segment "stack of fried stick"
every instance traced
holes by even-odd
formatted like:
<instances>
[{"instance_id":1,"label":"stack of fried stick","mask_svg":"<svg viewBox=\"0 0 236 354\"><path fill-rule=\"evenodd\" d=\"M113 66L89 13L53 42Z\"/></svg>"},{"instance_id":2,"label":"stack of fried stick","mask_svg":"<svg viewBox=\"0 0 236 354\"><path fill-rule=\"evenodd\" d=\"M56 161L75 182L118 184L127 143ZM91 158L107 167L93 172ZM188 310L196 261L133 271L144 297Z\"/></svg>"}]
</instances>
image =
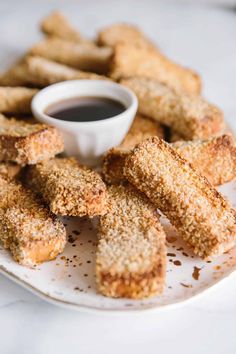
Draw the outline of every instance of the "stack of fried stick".
<instances>
[{"instance_id":1,"label":"stack of fried stick","mask_svg":"<svg viewBox=\"0 0 236 354\"><path fill-rule=\"evenodd\" d=\"M215 257L235 246L236 236L236 213L215 187L233 180L236 176L236 148L233 136L226 132L223 115L220 109L201 97L201 81L198 74L171 61L135 26L124 24L114 24L102 30L94 41L84 38L59 11L52 13L41 22L41 29L45 36L42 41L32 48L0 77L0 197L0 238L4 247L10 249L15 260L23 265L30 266L55 258L64 249L66 242L66 231L58 216L99 217L96 275L98 290L106 296L139 299L161 294L165 286L166 263L166 236L159 219L158 209L164 214L196 255L204 259ZM122 143L108 151L103 160L102 176L93 170L81 165L75 158L56 156L64 150L62 138L57 128L38 123L31 117L30 102L39 89L50 84L71 79L97 79L114 80L131 89L137 95L139 104L138 113L127 135Z\"/></svg>"}]
</instances>

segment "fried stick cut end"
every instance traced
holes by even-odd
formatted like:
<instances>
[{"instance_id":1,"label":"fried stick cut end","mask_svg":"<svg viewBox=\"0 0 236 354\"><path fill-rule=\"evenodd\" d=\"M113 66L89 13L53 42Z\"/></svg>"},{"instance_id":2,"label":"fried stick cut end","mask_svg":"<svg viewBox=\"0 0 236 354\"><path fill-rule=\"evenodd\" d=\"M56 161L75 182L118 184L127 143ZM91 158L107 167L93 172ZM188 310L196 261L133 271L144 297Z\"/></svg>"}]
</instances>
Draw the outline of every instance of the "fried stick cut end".
<instances>
[{"instance_id":1,"label":"fried stick cut end","mask_svg":"<svg viewBox=\"0 0 236 354\"><path fill-rule=\"evenodd\" d=\"M58 130L54 127L41 124L37 124L29 123L25 121L12 118L9 119L0 114L0 161L12 161L21 165L30 164L34 164L40 161L53 157L57 154L62 152L64 148L63 140L61 135Z\"/></svg>"},{"instance_id":2,"label":"fried stick cut end","mask_svg":"<svg viewBox=\"0 0 236 354\"><path fill-rule=\"evenodd\" d=\"M141 299L157 295L162 293L165 281L166 259L165 234L160 224L158 215L152 204L141 194L130 185L122 186L117 185L108 188L108 210L106 214L100 218L99 235L99 239L96 262L96 277L98 289L103 295L111 297L122 297L136 299Z\"/></svg>"},{"instance_id":3,"label":"fried stick cut end","mask_svg":"<svg viewBox=\"0 0 236 354\"><path fill-rule=\"evenodd\" d=\"M64 225L53 215L48 210L34 193L23 187L20 183L9 180L0 176L0 240L4 247L10 250L15 260L22 265L31 267L46 261L54 259L57 255L63 251L66 243L66 233Z\"/></svg>"},{"instance_id":4,"label":"fried stick cut end","mask_svg":"<svg viewBox=\"0 0 236 354\"><path fill-rule=\"evenodd\" d=\"M75 158L56 158L45 161L34 166L29 167L26 173L26 183L43 198L46 204L48 204L51 211L56 214L72 216L87 216L92 217L98 215L103 215L106 211L106 187L98 173L84 166L80 165Z\"/></svg>"}]
</instances>

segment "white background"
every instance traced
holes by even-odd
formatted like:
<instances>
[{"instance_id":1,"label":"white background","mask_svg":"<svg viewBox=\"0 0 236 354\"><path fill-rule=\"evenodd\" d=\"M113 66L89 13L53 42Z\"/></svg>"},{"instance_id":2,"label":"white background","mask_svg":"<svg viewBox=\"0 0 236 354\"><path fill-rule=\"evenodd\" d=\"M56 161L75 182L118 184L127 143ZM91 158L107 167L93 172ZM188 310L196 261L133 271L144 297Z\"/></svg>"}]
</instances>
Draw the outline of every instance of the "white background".
<instances>
[{"instance_id":1,"label":"white background","mask_svg":"<svg viewBox=\"0 0 236 354\"><path fill-rule=\"evenodd\" d=\"M55 307L37 298L0 275L0 354L87 353L91 354L142 353L151 353L192 354L199 353L230 354L236 353L236 276L191 304L162 312L137 315L122 315L118 316L98 315L74 312ZM195 68L202 76L204 84L204 95L224 109L227 121L236 128L236 11L232 12L233 1L218 1L221 5L215 7L194 1L117 0L77 1L52 1L0 0L0 66L3 67L10 63L40 37L37 27L38 21L52 9L58 8L64 11L84 34L93 36L98 28L116 21L127 21L140 25L167 55L181 63Z\"/></svg>"}]
</instances>

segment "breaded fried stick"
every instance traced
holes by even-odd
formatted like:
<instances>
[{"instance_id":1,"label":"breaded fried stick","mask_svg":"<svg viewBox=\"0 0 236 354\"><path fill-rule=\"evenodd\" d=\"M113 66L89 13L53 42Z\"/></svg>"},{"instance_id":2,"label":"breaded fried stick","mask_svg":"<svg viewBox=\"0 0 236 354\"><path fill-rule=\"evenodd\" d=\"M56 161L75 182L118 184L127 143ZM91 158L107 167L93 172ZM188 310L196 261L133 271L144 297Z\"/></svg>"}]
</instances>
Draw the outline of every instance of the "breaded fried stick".
<instances>
[{"instance_id":1,"label":"breaded fried stick","mask_svg":"<svg viewBox=\"0 0 236 354\"><path fill-rule=\"evenodd\" d=\"M44 206L38 198L31 191L26 189L20 184L16 182L10 181L0 176L0 240L5 248L10 249L14 259L19 263L26 266L33 266L46 261L54 259L57 255L63 251L66 241L66 233L64 225L53 215Z\"/></svg>"},{"instance_id":2,"label":"breaded fried stick","mask_svg":"<svg viewBox=\"0 0 236 354\"><path fill-rule=\"evenodd\" d=\"M100 45L113 47L119 43L124 43L130 45L134 45L143 48L151 48L156 47L151 41L139 28L135 26L130 24L120 23L116 23L102 29L98 34L97 42Z\"/></svg>"},{"instance_id":3,"label":"breaded fried stick","mask_svg":"<svg viewBox=\"0 0 236 354\"><path fill-rule=\"evenodd\" d=\"M39 90L23 87L0 87L0 112L4 113L23 114L29 114L31 111L31 101L33 97L38 91Z\"/></svg>"},{"instance_id":4,"label":"breaded fried stick","mask_svg":"<svg viewBox=\"0 0 236 354\"><path fill-rule=\"evenodd\" d=\"M222 136L201 141L186 141L170 144L173 148L195 168L198 172L198 173L207 178L212 185L217 186L231 181L236 178L236 150L235 141L231 135L222 135ZM110 149L104 157L103 162L103 177L107 183L119 183L124 182L124 177L123 170L126 158L132 150L130 149L125 149L118 147Z\"/></svg>"},{"instance_id":5,"label":"breaded fried stick","mask_svg":"<svg viewBox=\"0 0 236 354\"><path fill-rule=\"evenodd\" d=\"M131 78L122 80L121 83L134 91L138 98L139 102L139 112L165 125L170 127L181 134L186 140L203 139L217 134L223 130L224 124L223 114L221 110L214 105L209 103L200 97L191 95L176 93L166 86L159 83L158 81L144 78Z\"/></svg>"},{"instance_id":6,"label":"breaded fried stick","mask_svg":"<svg viewBox=\"0 0 236 354\"><path fill-rule=\"evenodd\" d=\"M66 18L60 11L53 11L52 13L42 20L41 25L41 29L46 35L58 37L62 39L76 42L80 42L81 40L81 36L79 32L74 28L73 27Z\"/></svg>"},{"instance_id":7,"label":"breaded fried stick","mask_svg":"<svg viewBox=\"0 0 236 354\"><path fill-rule=\"evenodd\" d=\"M45 18L43 20L40 27L43 33L49 36L56 37L57 37L63 40L70 41L78 43L85 43L89 44L93 46L95 45L93 41L86 39L82 38L78 30L72 26L72 25L63 14L59 11L53 11L52 13Z\"/></svg>"},{"instance_id":8,"label":"breaded fried stick","mask_svg":"<svg viewBox=\"0 0 236 354\"><path fill-rule=\"evenodd\" d=\"M56 128L42 124L34 124L21 120L17 120L13 118L10 119L6 118L2 115L0 115L0 161L13 161L21 165L30 164L34 164L40 161L50 158L63 151L64 147L62 136Z\"/></svg>"},{"instance_id":9,"label":"breaded fried stick","mask_svg":"<svg viewBox=\"0 0 236 354\"><path fill-rule=\"evenodd\" d=\"M171 144L171 146L197 170L199 174L207 178L210 183L215 186L221 185L225 183L229 182L236 178L236 147L234 138L230 135L225 135L221 136L202 141L190 141L186 142L184 141Z\"/></svg>"},{"instance_id":10,"label":"breaded fried stick","mask_svg":"<svg viewBox=\"0 0 236 354\"><path fill-rule=\"evenodd\" d=\"M26 74L26 79L29 84L39 87L43 87L59 82L69 80L93 79L96 80L108 80L108 78L104 76L89 72L79 71L81 70L74 69L65 65L61 64L55 62L41 57L34 56L30 56L25 60Z\"/></svg>"},{"instance_id":11,"label":"breaded fried stick","mask_svg":"<svg viewBox=\"0 0 236 354\"><path fill-rule=\"evenodd\" d=\"M186 242L192 247L195 254L203 258L203 259L219 255L228 250L235 245L236 237L236 214L229 204L217 190L213 188L207 180L196 172L170 145L157 137L153 137L137 145L131 153L126 159L124 173L129 182L141 191L145 193L155 206L161 210L175 227Z\"/></svg>"},{"instance_id":12,"label":"breaded fried stick","mask_svg":"<svg viewBox=\"0 0 236 354\"><path fill-rule=\"evenodd\" d=\"M142 141L151 136L155 136L156 135L160 138L164 139L164 130L163 126L159 123L152 120L140 114L137 114L127 134L122 142L119 146L119 147L124 148L132 148L138 143Z\"/></svg>"},{"instance_id":13,"label":"breaded fried stick","mask_svg":"<svg viewBox=\"0 0 236 354\"><path fill-rule=\"evenodd\" d=\"M189 69L183 67L171 61L154 48L141 48L138 46L128 44L120 43L114 47L113 59L111 63L110 76L115 80L134 76L139 77L144 77L158 80L160 82L177 91L198 95L201 91L201 81L199 75Z\"/></svg>"},{"instance_id":14,"label":"breaded fried stick","mask_svg":"<svg viewBox=\"0 0 236 354\"><path fill-rule=\"evenodd\" d=\"M80 70L93 71L97 73L106 73L108 69L112 53L112 49L108 47L102 47L92 46L86 43L77 43L66 41L60 40L62 39L51 37L53 38L48 38L35 45L30 51L30 54L44 57L62 64L64 64Z\"/></svg>"},{"instance_id":15,"label":"breaded fried stick","mask_svg":"<svg viewBox=\"0 0 236 354\"><path fill-rule=\"evenodd\" d=\"M69 80L79 79L83 79L108 80L109 78L94 73L81 71L62 64L57 63L51 60L46 59L38 56L29 56L20 62L21 63L16 64L2 75L0 79L0 83L3 85L15 86L19 82L24 85L28 85L37 87L41 88L58 82Z\"/></svg>"},{"instance_id":16,"label":"breaded fried stick","mask_svg":"<svg viewBox=\"0 0 236 354\"><path fill-rule=\"evenodd\" d=\"M82 216L87 215L90 217L97 215L103 215L106 211L106 188L100 176L95 171L91 170L84 166L80 165L76 159L72 158L56 158L46 161L44 161L34 166L31 166L26 174L26 183L36 192L43 197L44 201L48 204L51 211L56 214L74 216Z\"/></svg>"},{"instance_id":17,"label":"breaded fried stick","mask_svg":"<svg viewBox=\"0 0 236 354\"><path fill-rule=\"evenodd\" d=\"M0 176L2 176L9 179L10 180L16 178L19 174L22 168L23 167L15 163L11 162L0 162Z\"/></svg>"},{"instance_id":18,"label":"breaded fried stick","mask_svg":"<svg viewBox=\"0 0 236 354\"><path fill-rule=\"evenodd\" d=\"M123 297L137 299L149 297L162 293L165 281L166 261L165 235L160 223L158 215L154 206L140 193L130 185L124 186L118 185L109 187L108 192L108 210L106 214L100 218L99 235L99 239L96 262L96 278L99 292L106 296L113 297Z\"/></svg>"}]
</instances>

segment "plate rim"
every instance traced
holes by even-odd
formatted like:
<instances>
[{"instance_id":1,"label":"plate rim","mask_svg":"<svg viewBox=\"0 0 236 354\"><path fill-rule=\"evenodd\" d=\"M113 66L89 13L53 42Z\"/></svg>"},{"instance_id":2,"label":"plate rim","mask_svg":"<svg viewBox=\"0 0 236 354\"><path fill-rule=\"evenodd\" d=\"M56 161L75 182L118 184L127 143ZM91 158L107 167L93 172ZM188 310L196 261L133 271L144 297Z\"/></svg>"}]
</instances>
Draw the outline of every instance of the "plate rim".
<instances>
[{"instance_id":1,"label":"plate rim","mask_svg":"<svg viewBox=\"0 0 236 354\"><path fill-rule=\"evenodd\" d=\"M0 265L0 274L11 280L22 287L46 302L65 309L73 310L78 312L91 313L99 315L103 314L110 315L126 315L133 314L135 315L155 313L173 309L174 308L179 308L196 300L200 297L205 295L206 292L213 290L223 284L231 278L236 275L236 268L232 270L221 279L217 281L212 285L207 287L201 291L183 300L179 300L173 303L159 306L147 307L139 308L139 309L130 307L125 309L111 309L87 305L78 304L62 300L45 293L32 285L31 285L13 273L7 270L5 266Z\"/></svg>"},{"instance_id":2,"label":"plate rim","mask_svg":"<svg viewBox=\"0 0 236 354\"><path fill-rule=\"evenodd\" d=\"M223 284L231 278L236 275L236 268L232 270L221 279L217 281L212 285L207 287L201 291L183 300L179 300L173 303L159 306L147 307L139 308L139 309L130 307L125 309L112 309L104 308L88 305L81 305L74 303L58 299L40 290L19 277L13 273L6 269L6 267L0 264L0 273L6 277L46 302L54 305L68 310L68 309L80 312L99 314L114 315L125 315L134 314L136 315L153 313L160 312L174 308L179 308L196 300L200 297L205 295L205 293L215 289ZM226 127L233 136L236 137L236 128L230 124L226 120ZM222 134L228 134L226 132Z\"/></svg>"}]
</instances>

